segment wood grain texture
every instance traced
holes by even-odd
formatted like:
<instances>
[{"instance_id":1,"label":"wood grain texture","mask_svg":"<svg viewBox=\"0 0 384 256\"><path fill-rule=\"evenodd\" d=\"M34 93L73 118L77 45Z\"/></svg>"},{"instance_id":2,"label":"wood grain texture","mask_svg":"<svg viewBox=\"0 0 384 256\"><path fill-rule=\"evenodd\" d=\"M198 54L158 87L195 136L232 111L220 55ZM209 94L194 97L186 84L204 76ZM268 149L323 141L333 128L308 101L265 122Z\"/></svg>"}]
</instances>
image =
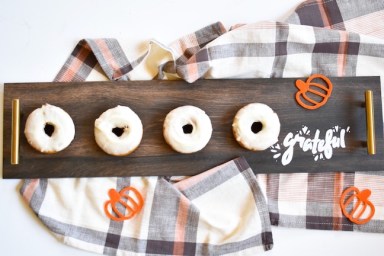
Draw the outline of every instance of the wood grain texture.
<instances>
[{"instance_id":1,"label":"wood grain texture","mask_svg":"<svg viewBox=\"0 0 384 256\"><path fill-rule=\"evenodd\" d=\"M200 80L191 85L181 81L92 82L70 83L41 83L5 84L4 101L4 178L90 177L106 176L167 175L194 175L238 156L244 156L256 173L271 173L341 171L374 171L381 170L384 163L383 154L383 127L380 86L380 77L355 77L353 78L331 78L334 88L332 95L326 105L318 110L312 111L301 108L295 101L294 96L296 92L295 79ZM245 105L253 102L267 103L279 116L281 124L280 143L289 132L297 132L304 125L313 131L319 128L323 137L326 130L336 125L343 127L350 126L352 131L346 137L347 148L334 150L332 159L315 161L311 153L295 149L293 161L285 167L274 157L270 150L255 152L245 150L236 142L232 134L232 121L237 111ZM144 131L142 142L135 152L125 157L115 157L105 154L97 145L94 139L94 122L102 112L118 105L128 106L136 112L142 120ZM25 122L29 114L45 102L62 108L69 113L75 123L76 131L75 139L67 149L58 153L48 155L39 153L29 145L23 133ZM211 140L202 151L192 154L180 154L172 150L166 143L162 134L163 121L167 113L173 109L183 105L194 105L206 111L212 122L213 132ZM364 92L367 88L374 91L377 146L377 155L368 157L366 146L365 110L362 106L364 102ZM19 98L21 106L20 165L10 166L11 124L11 102L12 98Z\"/></svg>"}]
</instances>

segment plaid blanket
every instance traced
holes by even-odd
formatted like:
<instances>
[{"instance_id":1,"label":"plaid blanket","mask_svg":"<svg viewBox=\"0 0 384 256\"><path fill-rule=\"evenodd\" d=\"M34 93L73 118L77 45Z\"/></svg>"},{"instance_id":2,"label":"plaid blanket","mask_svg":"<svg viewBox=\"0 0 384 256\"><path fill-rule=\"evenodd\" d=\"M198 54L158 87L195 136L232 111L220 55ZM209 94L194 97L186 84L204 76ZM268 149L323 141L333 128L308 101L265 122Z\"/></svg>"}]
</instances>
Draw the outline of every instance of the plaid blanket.
<instances>
[{"instance_id":1,"label":"plaid blanket","mask_svg":"<svg viewBox=\"0 0 384 256\"><path fill-rule=\"evenodd\" d=\"M253 255L257 252L272 249L272 238L269 225L313 229L374 232L384 233L384 172L364 172L346 173L341 170L328 173L258 174L254 176L244 159L240 158L191 178L173 177L91 178L71 179L53 179L25 180L21 190L22 195L37 215L64 243L87 250L114 255L154 254L173 255L201 255L224 254ZM180 78L192 83L197 79L279 77L309 76L314 73L322 73L329 76L359 76L384 74L384 4L381 0L328 1L308 1L299 6L286 22L267 22L234 26L228 31L218 22L181 38L167 47L156 41L150 42L148 51L133 61L129 61L119 43L113 39L82 40L76 47L57 76L55 81L79 81L103 79L97 71L101 69L109 80L165 79ZM121 188L131 184L144 193L145 205L140 214L126 223L117 223L106 218L101 206L107 199L108 188ZM355 225L343 216L339 204L341 193L349 186L371 189L372 193L370 199L377 209L373 219L365 225ZM228 192L235 189L236 193Z\"/></svg>"}]
</instances>

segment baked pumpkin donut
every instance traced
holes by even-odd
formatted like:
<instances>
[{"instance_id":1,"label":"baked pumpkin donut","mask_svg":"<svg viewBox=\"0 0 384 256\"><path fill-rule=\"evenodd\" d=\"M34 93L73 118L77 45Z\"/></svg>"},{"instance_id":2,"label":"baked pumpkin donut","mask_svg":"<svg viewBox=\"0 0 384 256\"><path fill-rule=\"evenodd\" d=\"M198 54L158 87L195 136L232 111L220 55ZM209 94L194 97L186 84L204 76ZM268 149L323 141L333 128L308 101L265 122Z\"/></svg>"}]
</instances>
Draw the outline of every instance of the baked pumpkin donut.
<instances>
[{"instance_id":1,"label":"baked pumpkin donut","mask_svg":"<svg viewBox=\"0 0 384 256\"><path fill-rule=\"evenodd\" d=\"M277 114L267 105L260 103L252 103L245 106L238 111L233 121L232 127L234 136L240 145L246 149L255 151L264 150L276 143L278 140L278 136L280 132L280 122Z\"/></svg>"},{"instance_id":2,"label":"baked pumpkin donut","mask_svg":"<svg viewBox=\"0 0 384 256\"><path fill-rule=\"evenodd\" d=\"M45 104L40 108L34 110L28 117L26 123L24 132L28 142L35 149L43 153L56 153L66 148L72 141L75 135L75 127L72 119L67 112L60 108L49 104Z\"/></svg>"},{"instance_id":3,"label":"baked pumpkin donut","mask_svg":"<svg viewBox=\"0 0 384 256\"><path fill-rule=\"evenodd\" d=\"M128 107L124 106L119 106L109 109L101 114L99 118L95 120L94 130L95 140L99 147L108 154L116 156L124 156L133 152L140 144L143 134L143 126L141 121L137 114Z\"/></svg>"},{"instance_id":4,"label":"baked pumpkin donut","mask_svg":"<svg viewBox=\"0 0 384 256\"><path fill-rule=\"evenodd\" d=\"M166 117L163 124L163 134L166 141L175 151L182 153L194 153L204 148L210 140L212 133L212 125L210 119L203 110L194 106L187 105L176 108L169 112Z\"/></svg>"}]
</instances>

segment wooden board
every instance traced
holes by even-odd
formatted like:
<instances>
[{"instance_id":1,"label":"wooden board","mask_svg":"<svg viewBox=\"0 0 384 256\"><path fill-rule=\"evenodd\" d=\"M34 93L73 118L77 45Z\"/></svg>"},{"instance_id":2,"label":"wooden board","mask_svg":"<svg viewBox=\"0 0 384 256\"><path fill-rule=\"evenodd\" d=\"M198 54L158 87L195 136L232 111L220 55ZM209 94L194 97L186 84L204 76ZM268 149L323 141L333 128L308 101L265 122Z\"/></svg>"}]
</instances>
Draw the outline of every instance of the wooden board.
<instances>
[{"instance_id":1,"label":"wooden board","mask_svg":"<svg viewBox=\"0 0 384 256\"><path fill-rule=\"evenodd\" d=\"M313 111L305 110L295 102L294 97L296 92L295 79L208 80L201 80L191 85L181 81L92 82L72 83L41 83L5 84L4 111L4 163L3 178L89 177L100 176L162 175L194 175L239 156L244 156L256 173L271 173L341 171L372 171L381 170L384 165L383 152L383 127L380 86L380 77L356 77L352 78L331 78L334 88L332 96L324 107ZM96 144L94 138L94 121L103 111L118 105L130 106L141 118L145 129L141 146L131 155L124 157L115 157L105 154ZM35 151L27 142L23 132L26 119L30 113L44 103L48 103L61 107L70 114L74 121L76 129L75 139L68 148L59 153L47 155ZM162 133L162 124L167 113L174 108L187 104L202 108L210 116L213 126L213 134L209 143L202 151L192 154L180 154L172 150L165 142ZM281 124L279 139L280 149L253 152L243 149L234 139L231 126L233 118L239 108L251 102L262 102L274 109L279 116ZM315 130L319 129L319 139L324 139L327 130L332 129L336 130L335 126L340 127L335 137L341 137L340 130L350 128L345 134L345 148L335 148L332 152L332 158L327 159L318 152L304 151L297 142L294 147L292 162L284 166L281 161L283 154L287 150L282 144L288 133L296 134L301 133L305 138L315 139ZM367 155L364 98L364 92L367 88L374 91L377 146L377 154L372 156ZM12 98L20 98L21 107L20 165L10 165L11 126L11 102ZM302 134L304 129L311 132L307 136Z\"/></svg>"}]
</instances>

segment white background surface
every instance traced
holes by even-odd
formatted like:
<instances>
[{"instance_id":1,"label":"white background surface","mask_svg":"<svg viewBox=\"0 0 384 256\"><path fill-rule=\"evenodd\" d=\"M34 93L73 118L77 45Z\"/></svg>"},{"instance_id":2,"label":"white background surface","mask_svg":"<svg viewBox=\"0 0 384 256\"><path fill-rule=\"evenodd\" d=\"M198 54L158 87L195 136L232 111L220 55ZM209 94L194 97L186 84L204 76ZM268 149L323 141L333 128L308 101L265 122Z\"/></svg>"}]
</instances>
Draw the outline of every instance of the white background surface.
<instances>
[{"instance_id":1,"label":"white background surface","mask_svg":"<svg viewBox=\"0 0 384 256\"><path fill-rule=\"evenodd\" d=\"M167 44L181 36L216 21L222 21L227 28L238 23L249 23L264 20L283 20L302 0L192 0L188 1L166 0L158 1L140 0L87 0L83 1L75 0L58 1L50 0L0 0L0 83L15 82L52 81L55 76L78 41L83 38L93 38L106 37L117 38L124 47L133 49L145 47L147 41L153 38L163 43ZM57 241L38 220L24 203L18 193L20 180L0 180L0 255L37 255L42 256L89 255L93 254L66 246ZM320 231L278 228L273 227L274 249L264 254L268 256L285 255L307 256L312 255L347 255L351 256L364 255L384 255L384 234Z\"/></svg>"}]
</instances>

